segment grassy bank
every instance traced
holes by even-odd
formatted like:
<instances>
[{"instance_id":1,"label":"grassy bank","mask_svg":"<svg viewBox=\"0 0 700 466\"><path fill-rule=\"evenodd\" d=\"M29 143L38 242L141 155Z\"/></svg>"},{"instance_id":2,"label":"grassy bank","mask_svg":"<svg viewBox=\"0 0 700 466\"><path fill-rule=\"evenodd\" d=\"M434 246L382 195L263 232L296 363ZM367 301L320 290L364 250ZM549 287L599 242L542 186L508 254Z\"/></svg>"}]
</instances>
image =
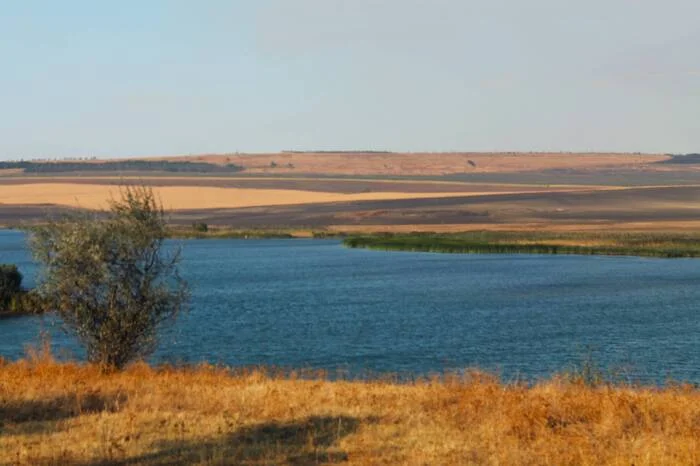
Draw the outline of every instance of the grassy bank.
<instances>
[{"instance_id":1,"label":"grassy bank","mask_svg":"<svg viewBox=\"0 0 700 466\"><path fill-rule=\"evenodd\" d=\"M246 228L211 227L204 231L198 230L188 227L174 226L170 228L169 237L176 239L278 239L309 238L324 239L345 237L345 234L332 232L324 230L297 228Z\"/></svg>"},{"instance_id":2,"label":"grassy bank","mask_svg":"<svg viewBox=\"0 0 700 466\"><path fill-rule=\"evenodd\" d=\"M280 227L242 228L237 228L221 226L209 226L203 231L190 226L173 224L169 226L168 237L172 239L279 239L302 238L343 238L346 234L329 231L323 229ZM47 224L39 222L34 224L0 225L0 229L9 230L18 230L27 232L31 232L33 228L41 227Z\"/></svg>"},{"instance_id":3,"label":"grassy bank","mask_svg":"<svg viewBox=\"0 0 700 466\"><path fill-rule=\"evenodd\" d=\"M606 233L584 232L571 233L567 232L501 232L492 231L449 234L431 234L427 233L358 235L346 238L343 243L349 247L388 250L456 253L494 253L511 254L515 253L544 254L621 255L674 258L683 257L700 257L700 234L658 233L634 233L612 232Z\"/></svg>"},{"instance_id":4,"label":"grassy bank","mask_svg":"<svg viewBox=\"0 0 700 466\"><path fill-rule=\"evenodd\" d=\"M135 365L123 373L105 374L90 365L60 364L46 358L0 364L0 464L309 464L346 462L350 464L616 464L657 465L698 464L700 460L700 391L690 387L671 387L662 389L601 386L596 388L556 378L533 386L505 385L493 378L476 374L467 377L398 384L387 381L353 382L266 374L262 371L232 373L216 368L169 369Z\"/></svg>"},{"instance_id":5,"label":"grassy bank","mask_svg":"<svg viewBox=\"0 0 700 466\"><path fill-rule=\"evenodd\" d=\"M300 237L307 237L306 232L301 230L275 229L246 229L224 228L210 228L206 231L198 231L194 229L185 227L171 227L169 234L169 238L180 239L280 239Z\"/></svg>"}]
</instances>

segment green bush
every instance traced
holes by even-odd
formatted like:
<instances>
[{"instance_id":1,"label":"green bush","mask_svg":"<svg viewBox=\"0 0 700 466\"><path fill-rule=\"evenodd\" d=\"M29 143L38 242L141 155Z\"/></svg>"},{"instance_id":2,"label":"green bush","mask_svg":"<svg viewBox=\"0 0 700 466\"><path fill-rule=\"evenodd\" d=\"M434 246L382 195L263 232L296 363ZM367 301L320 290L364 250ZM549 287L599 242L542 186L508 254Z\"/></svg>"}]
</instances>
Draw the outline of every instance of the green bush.
<instances>
[{"instance_id":1,"label":"green bush","mask_svg":"<svg viewBox=\"0 0 700 466\"><path fill-rule=\"evenodd\" d=\"M192 227L194 231L199 232L205 233L209 231L208 226L208 224L204 223L194 223L193 222Z\"/></svg>"},{"instance_id":2,"label":"green bush","mask_svg":"<svg viewBox=\"0 0 700 466\"><path fill-rule=\"evenodd\" d=\"M47 309L45 302L35 290L31 290L27 291L23 290L22 291L13 296L9 301L7 305L3 310L11 314L39 314L45 312Z\"/></svg>"},{"instance_id":3,"label":"green bush","mask_svg":"<svg viewBox=\"0 0 700 466\"><path fill-rule=\"evenodd\" d=\"M8 310L8 307L13 299L23 292L21 286L23 278L16 265L12 264L0 264L0 310Z\"/></svg>"}]
</instances>

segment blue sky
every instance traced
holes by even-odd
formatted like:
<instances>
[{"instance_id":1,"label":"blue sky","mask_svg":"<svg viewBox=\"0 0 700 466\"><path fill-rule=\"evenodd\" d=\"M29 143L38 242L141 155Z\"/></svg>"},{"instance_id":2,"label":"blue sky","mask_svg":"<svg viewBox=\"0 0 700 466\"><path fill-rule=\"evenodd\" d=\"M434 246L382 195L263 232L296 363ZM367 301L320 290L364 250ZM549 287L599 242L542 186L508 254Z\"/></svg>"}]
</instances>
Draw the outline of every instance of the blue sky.
<instances>
[{"instance_id":1,"label":"blue sky","mask_svg":"<svg viewBox=\"0 0 700 466\"><path fill-rule=\"evenodd\" d=\"M0 159L85 156L109 157L217 152L257 152L293 149L363 149L409 151L585 151L700 152L700 3L696 0L594 0L579 2L556 0L356 0L122 1L118 2L25 0L0 4Z\"/></svg>"}]
</instances>

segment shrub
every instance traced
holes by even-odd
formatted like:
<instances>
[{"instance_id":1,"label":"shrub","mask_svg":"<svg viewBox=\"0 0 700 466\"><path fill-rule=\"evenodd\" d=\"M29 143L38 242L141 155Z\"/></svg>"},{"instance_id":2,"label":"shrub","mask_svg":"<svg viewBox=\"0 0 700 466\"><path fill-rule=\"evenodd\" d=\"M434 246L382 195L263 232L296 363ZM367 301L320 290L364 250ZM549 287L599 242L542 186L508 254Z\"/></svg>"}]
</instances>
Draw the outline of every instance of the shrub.
<instances>
[{"instance_id":1,"label":"shrub","mask_svg":"<svg viewBox=\"0 0 700 466\"><path fill-rule=\"evenodd\" d=\"M16 265L12 264L0 264L0 310L6 310L13 299L22 292L21 285L23 278Z\"/></svg>"},{"instance_id":2,"label":"shrub","mask_svg":"<svg viewBox=\"0 0 700 466\"><path fill-rule=\"evenodd\" d=\"M12 314L39 314L43 312L47 309L44 301L38 293L34 290L27 290L29 291L22 290L11 298L6 306L1 310L3 310Z\"/></svg>"},{"instance_id":3,"label":"shrub","mask_svg":"<svg viewBox=\"0 0 700 466\"><path fill-rule=\"evenodd\" d=\"M73 215L34 230L30 245L35 258L43 265L43 281L40 287L41 296L50 308L58 313L68 329L86 349L88 360L110 369L120 369L132 361L149 355L156 348L158 331L161 325L171 321L184 307L188 293L186 284L178 273L179 249L169 254L162 249L167 230L163 208L156 200L151 189L144 187L126 187L121 190L121 199L110 202L110 208L107 212Z\"/></svg>"},{"instance_id":4,"label":"shrub","mask_svg":"<svg viewBox=\"0 0 700 466\"><path fill-rule=\"evenodd\" d=\"M193 223L192 226L193 230L197 232L204 232L204 233L208 232L208 224L204 223Z\"/></svg>"}]
</instances>

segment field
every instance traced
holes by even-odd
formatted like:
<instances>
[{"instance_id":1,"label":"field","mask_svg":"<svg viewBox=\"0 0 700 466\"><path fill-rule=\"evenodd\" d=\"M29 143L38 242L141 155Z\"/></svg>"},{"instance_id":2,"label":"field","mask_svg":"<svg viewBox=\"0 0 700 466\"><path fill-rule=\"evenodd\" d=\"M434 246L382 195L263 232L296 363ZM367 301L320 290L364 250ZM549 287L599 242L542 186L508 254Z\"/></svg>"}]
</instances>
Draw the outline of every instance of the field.
<instances>
[{"instance_id":1,"label":"field","mask_svg":"<svg viewBox=\"0 0 700 466\"><path fill-rule=\"evenodd\" d=\"M471 191L466 186L462 192L440 192L438 187L437 192L407 192L385 191L350 193L342 193L305 190L203 186L188 186L160 186L156 188L165 209L173 210L235 208L365 201L374 201L408 199L425 199L460 196L476 196L483 195L483 191ZM118 197L120 191L116 186L103 184L67 183L42 183L31 182L24 184L0 185L0 203L7 205L37 205L50 203L59 206L93 209L106 208L110 198ZM490 194L529 192L538 192L532 188L503 187L503 191L494 191Z\"/></svg>"},{"instance_id":2,"label":"field","mask_svg":"<svg viewBox=\"0 0 700 466\"><path fill-rule=\"evenodd\" d=\"M194 368L151 368L140 363L121 373L105 374L90 366L55 362L45 355L0 365L0 464L36 465L93 464L113 465L228 464L446 464L659 465L698 464L700 460L700 391L687 385L651 388L596 384L586 377L562 377L528 386L516 383L504 384L493 377L477 373L399 383L388 379L364 381L329 380L321 374L296 373L280 375L260 370L234 372L205 366Z\"/></svg>"},{"instance_id":3,"label":"field","mask_svg":"<svg viewBox=\"0 0 700 466\"><path fill-rule=\"evenodd\" d=\"M86 168L75 171L76 162L70 162L62 172L59 163L39 165L42 171L48 167L56 172L23 173L9 168L0 179L0 226L40 222L47 216L77 208L92 209L103 207L121 183L143 183L155 188L174 224L187 225L198 221L215 226L242 229L285 228L356 232L387 231L391 232L547 229L562 231L606 228L624 230L694 230L700 220L700 165L694 163L671 163L679 158L665 155L620 154L460 153L430 154L358 153L286 153L270 154L230 154L167 158L148 163L167 163L166 167L235 165L241 169L230 173L209 172L103 171L88 168L100 166L100 161L84 162Z\"/></svg>"}]
</instances>

